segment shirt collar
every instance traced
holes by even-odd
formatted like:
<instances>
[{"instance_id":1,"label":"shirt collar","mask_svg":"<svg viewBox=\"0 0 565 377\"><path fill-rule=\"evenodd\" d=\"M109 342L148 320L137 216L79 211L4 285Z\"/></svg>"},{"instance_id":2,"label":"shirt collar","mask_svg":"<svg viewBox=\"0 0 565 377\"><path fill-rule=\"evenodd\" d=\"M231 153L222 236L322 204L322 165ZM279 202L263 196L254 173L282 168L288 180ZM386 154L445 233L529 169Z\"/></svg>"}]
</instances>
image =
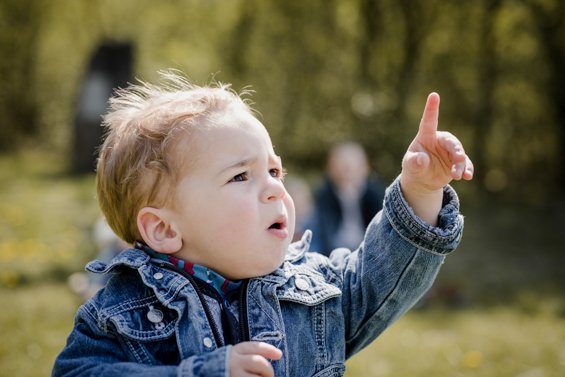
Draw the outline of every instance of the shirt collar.
<instances>
[{"instance_id":1,"label":"shirt collar","mask_svg":"<svg viewBox=\"0 0 565 377\"><path fill-rule=\"evenodd\" d=\"M237 289L241 286L242 282L241 280L230 280L225 278L216 272L204 266L189 262L167 254L159 253L155 251L145 244L137 240L134 244L135 248L143 251L153 258L168 262L182 269L192 276L209 285L225 300L227 294Z\"/></svg>"}]
</instances>

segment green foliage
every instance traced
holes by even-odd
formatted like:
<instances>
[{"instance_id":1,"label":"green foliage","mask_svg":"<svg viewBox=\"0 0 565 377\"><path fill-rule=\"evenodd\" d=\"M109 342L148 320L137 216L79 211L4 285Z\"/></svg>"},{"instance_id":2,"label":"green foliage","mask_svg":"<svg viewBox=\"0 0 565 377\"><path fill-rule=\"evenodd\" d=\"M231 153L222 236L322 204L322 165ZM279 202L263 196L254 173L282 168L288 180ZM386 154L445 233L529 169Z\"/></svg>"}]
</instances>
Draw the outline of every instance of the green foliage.
<instances>
[{"instance_id":1,"label":"green foliage","mask_svg":"<svg viewBox=\"0 0 565 377\"><path fill-rule=\"evenodd\" d=\"M44 5L42 1L25 0L21 1L0 2L0 50L3 57L0 61L0 77L2 77L2 83L0 87L0 110L3 114L2 125L0 129L0 150L11 149L15 142L19 141L22 137L37 132L37 115L40 110L35 95L35 67L37 56L37 35L40 28L40 21L39 17Z\"/></svg>"},{"instance_id":2,"label":"green foliage","mask_svg":"<svg viewBox=\"0 0 565 377\"><path fill-rule=\"evenodd\" d=\"M153 81L157 70L170 67L181 69L195 82L206 83L212 78L233 83L236 90L250 85L257 91L254 99L263 121L270 130L277 149L291 168L309 171L322 167L328 145L343 138L358 139L368 148L374 168L389 180L398 173L401 156L415 131L427 92L438 91L443 97L440 127L459 135L476 163L478 191L516 200L535 201L562 190L565 179L565 115L562 104L565 97L565 75L561 73L565 55L563 3L558 0L448 2L435 0L420 3L390 0L319 0L304 2L245 0L172 0L164 2L145 0L100 0L79 2L71 0L8 1L1 4L0 68L5 81L0 97L0 108L6 119L0 130L0 150L17 144L23 135L34 134L43 143L63 153L68 152L75 100L89 56L101 41L107 39L132 42L135 46L135 70L138 77Z\"/></svg>"}]
</instances>

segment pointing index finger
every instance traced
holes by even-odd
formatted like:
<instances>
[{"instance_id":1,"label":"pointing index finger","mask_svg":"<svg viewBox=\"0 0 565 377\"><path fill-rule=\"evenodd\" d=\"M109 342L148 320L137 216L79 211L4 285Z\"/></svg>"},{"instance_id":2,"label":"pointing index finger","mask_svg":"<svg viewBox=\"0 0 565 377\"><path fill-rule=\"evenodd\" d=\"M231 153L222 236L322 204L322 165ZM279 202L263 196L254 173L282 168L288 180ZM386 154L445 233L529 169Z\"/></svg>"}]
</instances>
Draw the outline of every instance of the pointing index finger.
<instances>
[{"instance_id":1,"label":"pointing index finger","mask_svg":"<svg viewBox=\"0 0 565 377\"><path fill-rule=\"evenodd\" d=\"M434 133L437 131L439 115L439 110L440 98L438 94L433 92L428 95L425 107L420 124L419 129L419 134L427 134Z\"/></svg>"}]
</instances>

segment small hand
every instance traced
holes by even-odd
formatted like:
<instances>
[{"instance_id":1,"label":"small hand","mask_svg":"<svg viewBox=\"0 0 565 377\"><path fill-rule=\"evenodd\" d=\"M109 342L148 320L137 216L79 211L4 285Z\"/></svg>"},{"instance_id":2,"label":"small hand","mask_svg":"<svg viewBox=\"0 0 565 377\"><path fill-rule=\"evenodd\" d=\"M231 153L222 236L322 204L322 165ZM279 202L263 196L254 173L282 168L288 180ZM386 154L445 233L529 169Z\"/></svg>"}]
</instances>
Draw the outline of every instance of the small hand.
<instances>
[{"instance_id":1,"label":"small hand","mask_svg":"<svg viewBox=\"0 0 565 377\"><path fill-rule=\"evenodd\" d=\"M282 357L282 352L277 348L267 343L261 342L242 342L232 347L230 353L230 376L235 377L260 376L263 377L274 377L274 372L273 367L267 359L278 360Z\"/></svg>"},{"instance_id":2,"label":"small hand","mask_svg":"<svg viewBox=\"0 0 565 377\"><path fill-rule=\"evenodd\" d=\"M460 141L453 135L447 132L438 131L439 106L440 100L438 93L431 93L428 97L417 135L408 148L402 162L402 172L400 178L400 182L403 194L415 213L426 222L433 226L437 225L437 217L442 206L443 188L454 179L458 180L462 179L469 180L473 177L474 168L471 160L466 154Z\"/></svg>"},{"instance_id":3,"label":"small hand","mask_svg":"<svg viewBox=\"0 0 565 377\"><path fill-rule=\"evenodd\" d=\"M462 179L467 180L472 179L474 168L461 143L455 136L448 132L438 131L439 106L440 98L437 93L431 93L428 97L418 132L405 154L402 165L402 170L403 187L408 186L430 192L441 189L453 179L458 180Z\"/></svg>"}]
</instances>

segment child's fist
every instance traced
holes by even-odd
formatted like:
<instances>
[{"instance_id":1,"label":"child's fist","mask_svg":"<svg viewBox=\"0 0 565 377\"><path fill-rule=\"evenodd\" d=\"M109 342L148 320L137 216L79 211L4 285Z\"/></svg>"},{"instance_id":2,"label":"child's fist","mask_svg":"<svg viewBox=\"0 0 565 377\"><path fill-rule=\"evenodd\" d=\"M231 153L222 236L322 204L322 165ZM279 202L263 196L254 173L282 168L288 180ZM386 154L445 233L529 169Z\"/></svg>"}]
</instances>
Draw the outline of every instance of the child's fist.
<instances>
[{"instance_id":1,"label":"child's fist","mask_svg":"<svg viewBox=\"0 0 565 377\"><path fill-rule=\"evenodd\" d=\"M271 364L267 359L278 360L282 357L282 352L277 348L267 343L261 342L243 342L236 345L231 348L229 358L230 376L235 377L251 376L274 377L274 371Z\"/></svg>"}]
</instances>

